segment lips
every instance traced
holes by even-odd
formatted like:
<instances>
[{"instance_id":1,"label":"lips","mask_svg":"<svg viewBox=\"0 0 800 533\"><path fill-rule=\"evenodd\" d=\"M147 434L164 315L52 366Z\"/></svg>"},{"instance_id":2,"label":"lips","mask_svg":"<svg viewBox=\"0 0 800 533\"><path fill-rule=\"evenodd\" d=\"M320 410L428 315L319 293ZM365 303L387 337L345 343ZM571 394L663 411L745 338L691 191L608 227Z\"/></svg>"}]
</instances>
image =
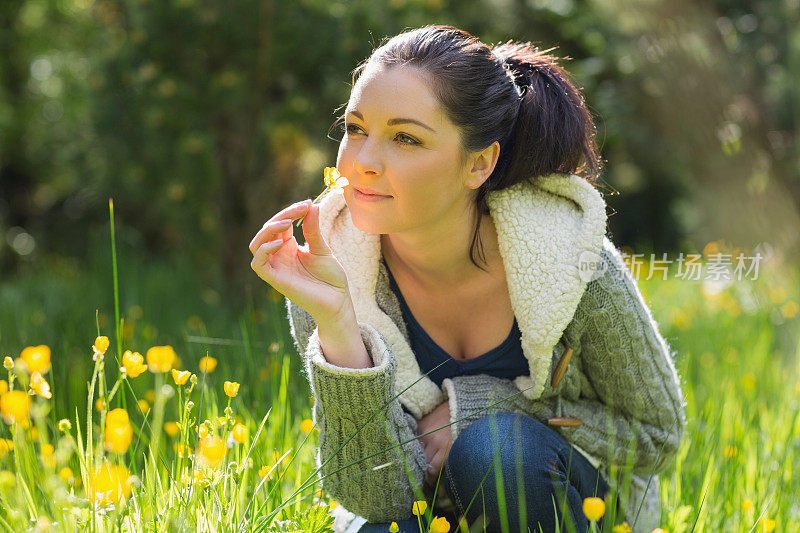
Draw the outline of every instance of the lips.
<instances>
[{"instance_id":1,"label":"lips","mask_svg":"<svg viewBox=\"0 0 800 533\"><path fill-rule=\"evenodd\" d=\"M382 194L378 192L368 188L356 187L354 187L356 190L365 195L380 196L388 197L389 195Z\"/></svg>"}]
</instances>

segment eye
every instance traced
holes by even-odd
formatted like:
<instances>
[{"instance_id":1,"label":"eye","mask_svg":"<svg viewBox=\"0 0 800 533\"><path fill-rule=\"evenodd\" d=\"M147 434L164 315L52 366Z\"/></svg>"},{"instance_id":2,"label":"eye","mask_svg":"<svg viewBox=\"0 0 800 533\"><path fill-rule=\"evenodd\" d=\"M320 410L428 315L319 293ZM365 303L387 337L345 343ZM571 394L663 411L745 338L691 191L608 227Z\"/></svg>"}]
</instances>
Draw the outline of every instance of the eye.
<instances>
[{"instance_id":1,"label":"eye","mask_svg":"<svg viewBox=\"0 0 800 533\"><path fill-rule=\"evenodd\" d=\"M406 139L400 141L399 140L400 144L407 145L411 146L420 144L421 143L409 135L402 133L400 133L394 138L399 139ZM342 123L340 126L340 130L352 134L363 133L363 131L360 132L361 128L357 125L352 123L346 124Z\"/></svg>"}]
</instances>

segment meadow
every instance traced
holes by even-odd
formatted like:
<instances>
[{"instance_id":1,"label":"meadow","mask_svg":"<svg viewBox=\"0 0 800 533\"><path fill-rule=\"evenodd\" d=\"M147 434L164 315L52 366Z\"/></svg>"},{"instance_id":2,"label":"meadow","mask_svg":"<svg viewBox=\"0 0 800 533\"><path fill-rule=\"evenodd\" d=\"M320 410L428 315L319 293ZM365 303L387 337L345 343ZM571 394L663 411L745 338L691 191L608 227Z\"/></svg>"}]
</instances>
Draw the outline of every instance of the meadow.
<instances>
[{"instance_id":1,"label":"meadow","mask_svg":"<svg viewBox=\"0 0 800 533\"><path fill-rule=\"evenodd\" d=\"M0 385L0 527L9 531L329 531L334 502L320 488L313 458L318 434L312 423L310 391L290 335L282 297L253 274L256 289L237 313L217 287L205 285L190 263L175 256L163 261L142 260L134 248L114 242L113 223L106 241L94 242L97 253L85 266L63 257L48 255L0 285L0 355L7 373ZM686 399L687 431L676 460L661 476L662 530L674 533L694 531L800 531L800 476L794 475L800 464L800 286L796 269L771 260L762 264L757 277L728 283L680 279L672 268L666 279L639 277L639 285L675 355ZM703 256L726 250L726 242L707 243ZM458 531L456 523L434 531ZM605 521L603 530L612 532L612 521ZM625 524L616 524L613 531L626 531Z\"/></svg>"}]
</instances>

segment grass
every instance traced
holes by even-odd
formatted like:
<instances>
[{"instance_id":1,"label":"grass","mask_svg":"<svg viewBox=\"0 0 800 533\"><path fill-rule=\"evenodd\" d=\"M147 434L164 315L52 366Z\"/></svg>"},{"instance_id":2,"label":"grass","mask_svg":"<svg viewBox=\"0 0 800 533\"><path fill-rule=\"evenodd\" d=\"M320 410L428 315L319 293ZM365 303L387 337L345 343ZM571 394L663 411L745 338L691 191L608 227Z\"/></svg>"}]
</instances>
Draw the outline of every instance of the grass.
<instances>
[{"instance_id":1,"label":"grass","mask_svg":"<svg viewBox=\"0 0 800 533\"><path fill-rule=\"evenodd\" d=\"M83 267L67 259L45 255L33 269L0 285L0 355L17 360L4 385L27 391L31 377L18 362L24 347L46 345L52 349L51 369L43 374L52 387L53 399L32 396L29 422L0 424L0 528L8 530L69 531L328 531L332 501L319 490L314 459L318 433L310 427L311 409L308 386L290 338L282 298L254 276L255 295L237 312L180 257L145 264L130 247L97 243L98 255ZM800 518L795 496L800 492L800 408L799 282L790 269L766 264L755 281L739 281L726 286L675 278L638 281L667 341L674 350L687 402L688 431L674 464L660 475L663 529L672 533L712 530L739 532L798 530ZM179 359L174 366L195 373L196 384L176 385L170 373L143 372L139 377L120 378L121 353L128 349L145 354L150 347L172 345ZM106 450L103 444L109 410L126 409L133 436L123 453ZM104 497L103 477L116 480L117 470L102 469L106 463L124 468L124 487L130 482L130 496L117 501L113 481ZM208 435L217 435L226 446L217 465L211 444L197 446ZM98 334L111 339L104 356L95 361L92 346ZM220 362L212 372L201 373L197 362L206 355ZM225 380L241 383L237 395L230 399L223 391Z\"/></svg>"}]
</instances>

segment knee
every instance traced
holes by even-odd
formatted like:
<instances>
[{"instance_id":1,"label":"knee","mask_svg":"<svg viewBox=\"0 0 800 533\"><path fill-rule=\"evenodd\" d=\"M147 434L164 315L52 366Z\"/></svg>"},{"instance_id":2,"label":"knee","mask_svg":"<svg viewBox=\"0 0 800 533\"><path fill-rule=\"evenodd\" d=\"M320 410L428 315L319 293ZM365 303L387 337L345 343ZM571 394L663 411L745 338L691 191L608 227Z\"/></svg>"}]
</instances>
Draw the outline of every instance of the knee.
<instances>
[{"instance_id":1,"label":"knee","mask_svg":"<svg viewBox=\"0 0 800 533\"><path fill-rule=\"evenodd\" d=\"M559 443L554 437L558 437L552 430L537 420L522 414L508 413L498 413L480 418L464 429L454 442L448 455L447 462L463 475L483 477L493 465L497 465L504 474L510 474L521 466L527 478L530 482L537 477L550 479L554 476L561 476L562 470L558 447Z\"/></svg>"}]
</instances>

